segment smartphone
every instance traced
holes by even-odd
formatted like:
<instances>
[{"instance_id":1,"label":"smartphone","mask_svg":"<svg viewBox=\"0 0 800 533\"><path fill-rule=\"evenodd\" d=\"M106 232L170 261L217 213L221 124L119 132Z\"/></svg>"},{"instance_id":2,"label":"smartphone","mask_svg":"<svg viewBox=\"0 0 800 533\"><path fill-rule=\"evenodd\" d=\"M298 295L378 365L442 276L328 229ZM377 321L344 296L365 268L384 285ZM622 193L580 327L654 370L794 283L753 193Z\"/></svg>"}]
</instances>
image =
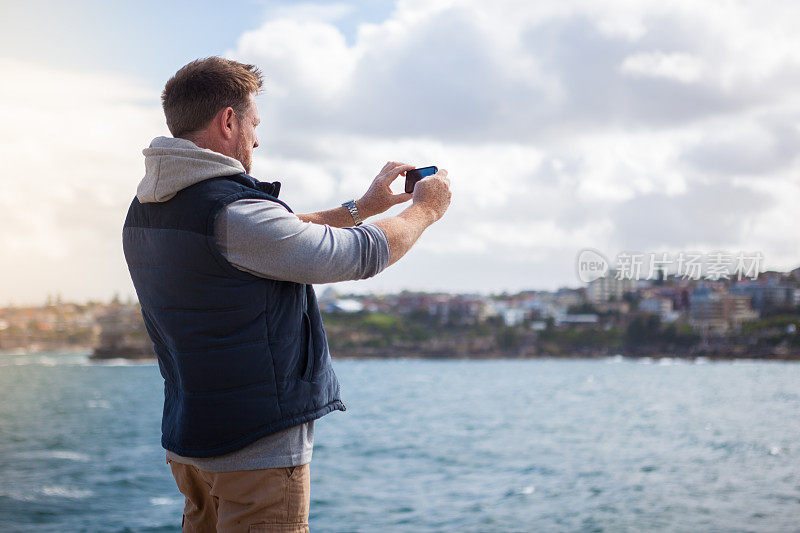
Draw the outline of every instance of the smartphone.
<instances>
[{"instance_id":1,"label":"smartphone","mask_svg":"<svg viewBox=\"0 0 800 533\"><path fill-rule=\"evenodd\" d=\"M435 166L429 166L406 171L405 192L408 193L412 193L416 183L425 177L435 174L439 169Z\"/></svg>"}]
</instances>

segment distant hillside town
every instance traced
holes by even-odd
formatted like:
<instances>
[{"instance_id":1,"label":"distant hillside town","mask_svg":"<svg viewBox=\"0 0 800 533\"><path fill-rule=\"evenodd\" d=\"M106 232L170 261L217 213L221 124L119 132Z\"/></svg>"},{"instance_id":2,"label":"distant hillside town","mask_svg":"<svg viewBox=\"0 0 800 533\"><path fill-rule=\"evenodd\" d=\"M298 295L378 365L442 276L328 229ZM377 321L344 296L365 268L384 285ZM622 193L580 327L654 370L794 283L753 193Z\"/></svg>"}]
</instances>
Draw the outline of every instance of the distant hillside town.
<instances>
[{"instance_id":1,"label":"distant hillside town","mask_svg":"<svg viewBox=\"0 0 800 533\"><path fill-rule=\"evenodd\" d=\"M130 300L124 303L116 297L109 303L93 301L82 303L63 302L60 296L49 297L44 306L10 306L0 309L0 352L14 353L69 352L90 352L100 357L106 355L110 357L154 357L151 344L146 332L139 304Z\"/></svg>"},{"instance_id":2,"label":"distant hillside town","mask_svg":"<svg viewBox=\"0 0 800 533\"><path fill-rule=\"evenodd\" d=\"M695 279L660 273L657 279L628 279L615 276L613 271L578 288L562 288L555 291L527 291L490 295L413 292L379 295L338 294L332 286L319 290L319 301L333 357L590 357L618 355L636 357L678 357L800 359L800 267L790 272L763 272L755 279ZM90 302L82 304L63 302L57 295L38 307L10 306L0 309L0 351L19 353L72 351L90 351L95 358L154 358L137 302Z\"/></svg>"}]
</instances>

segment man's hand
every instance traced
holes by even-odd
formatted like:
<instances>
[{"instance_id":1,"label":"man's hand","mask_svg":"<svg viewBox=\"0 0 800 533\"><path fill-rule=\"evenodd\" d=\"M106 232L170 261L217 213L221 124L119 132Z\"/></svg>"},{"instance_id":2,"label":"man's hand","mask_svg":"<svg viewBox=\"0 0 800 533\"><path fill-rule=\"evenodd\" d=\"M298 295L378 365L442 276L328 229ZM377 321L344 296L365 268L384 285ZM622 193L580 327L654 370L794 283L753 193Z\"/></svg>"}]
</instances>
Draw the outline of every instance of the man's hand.
<instances>
[{"instance_id":1,"label":"man's hand","mask_svg":"<svg viewBox=\"0 0 800 533\"><path fill-rule=\"evenodd\" d=\"M438 172L421 180L415 185L413 195L413 205L418 205L426 207L431 213L433 218L431 222L438 221L444 214L449 206L451 200L450 181L447 177L447 170L441 169Z\"/></svg>"},{"instance_id":2,"label":"man's hand","mask_svg":"<svg viewBox=\"0 0 800 533\"><path fill-rule=\"evenodd\" d=\"M393 194L390 187L391 183L400 175L405 175L406 171L414 169L413 165L404 164L396 162L387 162L375 178L365 194L361 198L356 201L357 208L361 214L362 218L373 216L384 212L394 205L407 201L412 198L412 193L407 193Z\"/></svg>"},{"instance_id":3,"label":"man's hand","mask_svg":"<svg viewBox=\"0 0 800 533\"><path fill-rule=\"evenodd\" d=\"M407 253L425 229L442 217L449 206L451 199L450 184L446 170L441 169L435 174L422 179L415 185L412 204L396 216L380 220L375 223L386 234L390 250L390 265L396 262Z\"/></svg>"}]
</instances>

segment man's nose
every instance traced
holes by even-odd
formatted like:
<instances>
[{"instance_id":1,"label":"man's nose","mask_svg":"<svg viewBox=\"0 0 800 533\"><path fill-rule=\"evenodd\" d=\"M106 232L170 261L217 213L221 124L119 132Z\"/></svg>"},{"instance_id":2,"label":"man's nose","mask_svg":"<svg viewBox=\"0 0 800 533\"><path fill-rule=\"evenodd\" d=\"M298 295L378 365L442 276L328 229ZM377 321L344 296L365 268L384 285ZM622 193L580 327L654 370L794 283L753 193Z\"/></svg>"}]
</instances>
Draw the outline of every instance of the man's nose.
<instances>
[{"instance_id":1,"label":"man's nose","mask_svg":"<svg viewBox=\"0 0 800 533\"><path fill-rule=\"evenodd\" d=\"M254 143L253 147L256 148L260 145L259 144L258 138L256 135L254 138Z\"/></svg>"}]
</instances>

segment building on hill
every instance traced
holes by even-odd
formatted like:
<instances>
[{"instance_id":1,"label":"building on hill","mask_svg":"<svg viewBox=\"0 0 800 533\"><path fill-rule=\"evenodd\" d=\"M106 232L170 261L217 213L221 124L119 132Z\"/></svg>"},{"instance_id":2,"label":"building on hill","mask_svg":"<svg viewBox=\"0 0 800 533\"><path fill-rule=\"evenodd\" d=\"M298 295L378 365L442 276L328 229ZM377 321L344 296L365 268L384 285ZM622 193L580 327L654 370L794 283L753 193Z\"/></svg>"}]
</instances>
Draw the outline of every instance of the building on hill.
<instances>
[{"instance_id":1,"label":"building on hill","mask_svg":"<svg viewBox=\"0 0 800 533\"><path fill-rule=\"evenodd\" d=\"M766 279L749 280L736 283L730 290L731 293L748 297L753 309L763 312L781 308L797 307L800 303L800 292L794 280L774 277L770 277Z\"/></svg>"},{"instance_id":2,"label":"building on hill","mask_svg":"<svg viewBox=\"0 0 800 533\"><path fill-rule=\"evenodd\" d=\"M731 294L725 291L715 291L708 287L703 287L692 291L690 298L689 321L690 325L703 334L716 335L723 335L732 330L737 331L743 322L759 318L759 314L750 307L750 301L749 297L735 294Z\"/></svg>"},{"instance_id":3,"label":"building on hill","mask_svg":"<svg viewBox=\"0 0 800 533\"><path fill-rule=\"evenodd\" d=\"M625 293L637 291L637 280L633 279L617 279L615 270L610 270L605 276L589 282L586 292L586 297L589 302L593 303L597 303L622 300Z\"/></svg>"}]
</instances>

